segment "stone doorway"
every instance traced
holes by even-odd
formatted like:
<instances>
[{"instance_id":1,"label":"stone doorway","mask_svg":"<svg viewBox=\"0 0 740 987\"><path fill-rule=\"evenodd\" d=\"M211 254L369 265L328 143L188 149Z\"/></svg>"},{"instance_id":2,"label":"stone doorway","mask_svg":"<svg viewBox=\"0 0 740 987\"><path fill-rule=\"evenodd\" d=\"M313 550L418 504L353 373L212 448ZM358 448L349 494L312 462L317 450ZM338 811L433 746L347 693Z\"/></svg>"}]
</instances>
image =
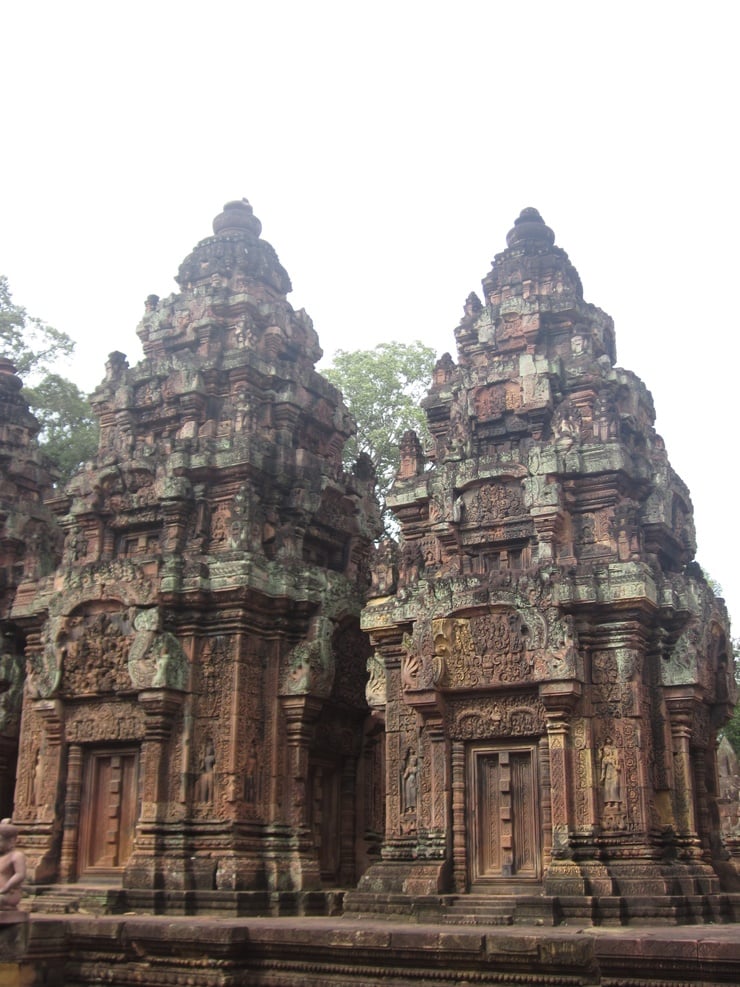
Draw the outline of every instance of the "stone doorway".
<instances>
[{"instance_id":1,"label":"stone doorway","mask_svg":"<svg viewBox=\"0 0 740 987\"><path fill-rule=\"evenodd\" d=\"M515 885L535 883L541 880L541 834L536 744L525 744L506 747L488 744L472 746L469 753L468 816L468 853L470 882L474 890L511 890Z\"/></svg>"},{"instance_id":2,"label":"stone doorway","mask_svg":"<svg viewBox=\"0 0 740 987\"><path fill-rule=\"evenodd\" d=\"M80 817L80 838L78 864L78 880L119 879L133 849L135 827L139 812L138 783L138 748L112 749L108 747L88 750L85 760Z\"/></svg>"},{"instance_id":3,"label":"stone doorway","mask_svg":"<svg viewBox=\"0 0 740 987\"><path fill-rule=\"evenodd\" d=\"M341 773L339 765L328 760L313 760L309 777L309 793L310 823L315 847L318 854L321 880L324 885L336 886L341 883L342 860L341 855L342 848L340 786Z\"/></svg>"}]
</instances>

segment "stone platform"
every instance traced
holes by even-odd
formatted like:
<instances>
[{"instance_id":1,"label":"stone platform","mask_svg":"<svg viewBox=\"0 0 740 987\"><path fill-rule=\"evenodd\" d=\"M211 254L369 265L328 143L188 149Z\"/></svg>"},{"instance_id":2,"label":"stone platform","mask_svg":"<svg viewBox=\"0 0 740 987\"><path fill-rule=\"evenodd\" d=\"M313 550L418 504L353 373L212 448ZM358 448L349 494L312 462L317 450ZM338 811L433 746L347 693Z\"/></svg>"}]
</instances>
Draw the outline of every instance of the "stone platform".
<instances>
[{"instance_id":1,"label":"stone platform","mask_svg":"<svg viewBox=\"0 0 740 987\"><path fill-rule=\"evenodd\" d=\"M499 927L482 925L474 927L324 917L306 918L239 918L136 916L33 915L24 928L25 946L22 956L8 957L0 951L0 984L44 985L48 987L105 984L156 987L163 985L217 985L221 987L314 985L448 987L455 985L495 984L507 987L652 987L740 985L740 926L732 924L671 927L589 927L579 924L549 928L530 926Z\"/></svg>"}]
</instances>

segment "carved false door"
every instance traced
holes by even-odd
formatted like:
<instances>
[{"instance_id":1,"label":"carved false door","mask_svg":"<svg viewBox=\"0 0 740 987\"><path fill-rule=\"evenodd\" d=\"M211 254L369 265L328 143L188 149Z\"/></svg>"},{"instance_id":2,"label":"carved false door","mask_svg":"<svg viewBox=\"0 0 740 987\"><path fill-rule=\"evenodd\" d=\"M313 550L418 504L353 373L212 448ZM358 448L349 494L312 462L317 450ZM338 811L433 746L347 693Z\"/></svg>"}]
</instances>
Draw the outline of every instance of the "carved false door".
<instances>
[{"instance_id":1,"label":"carved false door","mask_svg":"<svg viewBox=\"0 0 740 987\"><path fill-rule=\"evenodd\" d=\"M468 854L471 883L482 887L503 885L539 881L541 874L541 859L536 747L527 745L505 748L486 746L475 747L470 751L469 774L468 828L469 838Z\"/></svg>"},{"instance_id":2,"label":"carved false door","mask_svg":"<svg viewBox=\"0 0 740 987\"><path fill-rule=\"evenodd\" d=\"M80 844L78 873L80 878L114 878L120 875L132 851L135 827L139 810L138 785L138 749L112 749L89 750L86 758L80 814Z\"/></svg>"},{"instance_id":3,"label":"carved false door","mask_svg":"<svg viewBox=\"0 0 740 987\"><path fill-rule=\"evenodd\" d=\"M337 764L327 761L312 760L309 778L309 821L313 836L314 844L318 854L321 879L324 883L337 884L340 879L341 850L342 850L340 803L340 772Z\"/></svg>"}]
</instances>

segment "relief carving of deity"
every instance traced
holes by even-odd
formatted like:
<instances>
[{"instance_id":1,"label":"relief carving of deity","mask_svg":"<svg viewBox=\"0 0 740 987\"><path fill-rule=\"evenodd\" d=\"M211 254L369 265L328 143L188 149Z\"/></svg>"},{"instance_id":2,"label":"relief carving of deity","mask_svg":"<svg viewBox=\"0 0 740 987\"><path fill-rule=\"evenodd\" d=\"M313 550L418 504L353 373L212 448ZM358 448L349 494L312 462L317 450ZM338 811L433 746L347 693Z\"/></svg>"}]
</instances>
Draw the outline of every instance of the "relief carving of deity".
<instances>
[{"instance_id":1,"label":"relief carving of deity","mask_svg":"<svg viewBox=\"0 0 740 987\"><path fill-rule=\"evenodd\" d=\"M600 753L600 781L602 788L604 806L615 806L621 804L621 770L618 752L610 737L606 737Z\"/></svg>"},{"instance_id":2,"label":"relief carving of deity","mask_svg":"<svg viewBox=\"0 0 740 987\"><path fill-rule=\"evenodd\" d=\"M67 691L77 694L125 691L131 685L127 670L127 662L131 629L128 611L109 612L103 611L89 614L77 614L66 619L57 637L57 645L63 657L64 687Z\"/></svg>"},{"instance_id":3,"label":"relief carving of deity","mask_svg":"<svg viewBox=\"0 0 740 987\"><path fill-rule=\"evenodd\" d=\"M410 748L407 752L404 764L402 792L403 798L403 812L406 814L415 813L417 808L418 788L418 772L419 768L418 759L418 755L414 749Z\"/></svg>"}]
</instances>

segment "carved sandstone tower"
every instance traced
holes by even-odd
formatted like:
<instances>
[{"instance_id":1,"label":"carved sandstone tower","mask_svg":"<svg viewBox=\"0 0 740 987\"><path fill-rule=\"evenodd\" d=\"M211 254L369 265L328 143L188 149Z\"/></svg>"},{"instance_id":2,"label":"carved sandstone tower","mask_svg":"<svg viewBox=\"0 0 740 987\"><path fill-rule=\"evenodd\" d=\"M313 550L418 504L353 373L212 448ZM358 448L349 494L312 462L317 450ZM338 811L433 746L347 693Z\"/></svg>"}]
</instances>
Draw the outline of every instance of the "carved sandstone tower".
<instances>
[{"instance_id":1,"label":"carved sandstone tower","mask_svg":"<svg viewBox=\"0 0 740 987\"><path fill-rule=\"evenodd\" d=\"M613 321L585 300L578 274L535 209L520 215L483 283L484 301L471 294L457 332L458 362L442 357L425 405L434 445L425 455L414 433L407 434L391 504L401 525L398 587L372 600L362 617L376 650L371 663L386 688L376 690L377 715L385 716L388 812L382 859L364 877L350 907L370 910L397 894L477 893L572 898L581 914L589 915L589 895L620 903L640 896L699 895L718 891L722 856L717 817L716 737L735 697L727 617L694 562L694 527L688 490L671 468L655 426L652 398L637 376L616 366Z\"/></svg>"},{"instance_id":2,"label":"carved sandstone tower","mask_svg":"<svg viewBox=\"0 0 740 987\"><path fill-rule=\"evenodd\" d=\"M25 580L37 578L50 572L58 561L61 542L60 534L44 501L51 493L53 478L35 440L39 426L21 392L23 384L9 361L0 358L0 817L10 816L12 812L25 667L24 651L25 637L20 627L11 620L11 613L19 585Z\"/></svg>"},{"instance_id":3,"label":"carved sandstone tower","mask_svg":"<svg viewBox=\"0 0 740 987\"><path fill-rule=\"evenodd\" d=\"M230 202L178 271L179 292L162 301L151 295L138 331L146 356L131 369L121 353L113 353L93 401L102 428L98 456L70 484L56 506L66 537L62 563L54 575L23 584L13 616L25 632L29 665L15 811L36 882L115 879L131 890L152 891L301 891L356 882L365 865L361 754L366 707L364 688L367 645L359 630L359 611L369 576L366 553L379 528L372 472L362 461L352 475L342 469L342 449L353 425L337 390L313 370L321 352L310 318L287 303L290 281L247 202Z\"/></svg>"}]
</instances>

